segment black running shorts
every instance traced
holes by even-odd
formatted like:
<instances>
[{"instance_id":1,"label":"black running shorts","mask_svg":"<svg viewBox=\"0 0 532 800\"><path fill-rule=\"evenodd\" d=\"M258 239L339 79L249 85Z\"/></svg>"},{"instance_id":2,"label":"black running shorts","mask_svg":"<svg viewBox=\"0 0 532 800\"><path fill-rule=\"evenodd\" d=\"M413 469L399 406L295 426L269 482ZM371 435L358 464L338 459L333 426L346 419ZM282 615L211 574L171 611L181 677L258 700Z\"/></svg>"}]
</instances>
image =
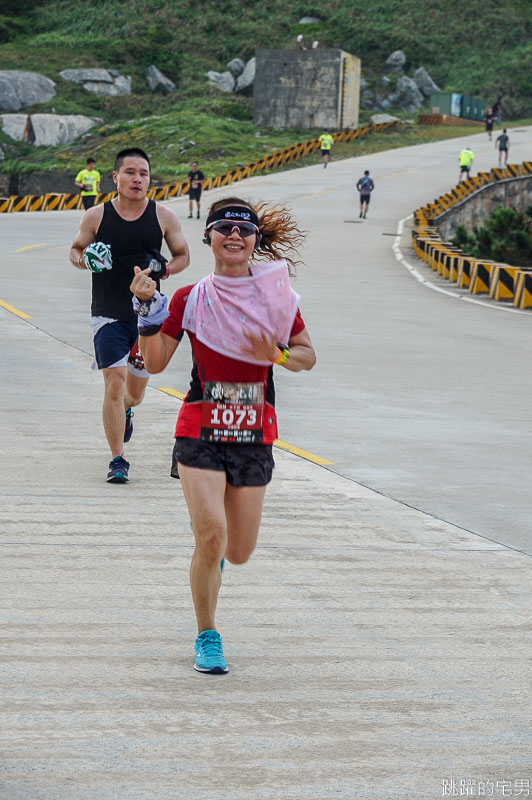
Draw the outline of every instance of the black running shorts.
<instances>
[{"instance_id":1,"label":"black running shorts","mask_svg":"<svg viewBox=\"0 0 532 800\"><path fill-rule=\"evenodd\" d=\"M211 442L185 437L177 437L175 441L172 459L171 477L179 478L178 467L178 462L185 466L190 467L225 472L227 477L227 482L233 487L256 486L265 486L271 481L274 464L271 445L246 445Z\"/></svg>"},{"instance_id":2,"label":"black running shorts","mask_svg":"<svg viewBox=\"0 0 532 800\"><path fill-rule=\"evenodd\" d=\"M370 194L361 194L360 196L360 200L361 204L369 204L370 200Z\"/></svg>"}]
</instances>

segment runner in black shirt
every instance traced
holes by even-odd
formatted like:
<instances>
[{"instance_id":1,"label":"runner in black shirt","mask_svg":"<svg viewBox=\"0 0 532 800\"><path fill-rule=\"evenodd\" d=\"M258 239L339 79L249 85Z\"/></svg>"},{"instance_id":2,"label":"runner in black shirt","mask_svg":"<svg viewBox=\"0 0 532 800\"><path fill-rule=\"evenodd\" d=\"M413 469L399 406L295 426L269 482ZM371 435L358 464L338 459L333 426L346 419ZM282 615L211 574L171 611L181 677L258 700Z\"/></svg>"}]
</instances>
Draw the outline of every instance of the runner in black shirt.
<instances>
[{"instance_id":1,"label":"runner in black shirt","mask_svg":"<svg viewBox=\"0 0 532 800\"><path fill-rule=\"evenodd\" d=\"M196 201L197 213L197 219L200 219L200 202L203 184L205 179L204 175L198 168L198 163L193 161L191 170L188 174L189 184L189 188L188 192L189 196L189 218L193 218L193 202Z\"/></svg>"},{"instance_id":2,"label":"runner in black shirt","mask_svg":"<svg viewBox=\"0 0 532 800\"><path fill-rule=\"evenodd\" d=\"M488 137L491 142L492 139L492 134L494 122L496 121L496 116L493 112L491 108L488 108L484 117L485 125L486 132L488 133Z\"/></svg>"},{"instance_id":3,"label":"runner in black shirt","mask_svg":"<svg viewBox=\"0 0 532 800\"><path fill-rule=\"evenodd\" d=\"M503 128L503 133L498 136L495 143L495 148L498 149L498 166L502 166L501 165L502 158L504 153L505 167L507 164L508 159L509 143L509 138L507 134L507 130Z\"/></svg>"},{"instance_id":4,"label":"runner in black shirt","mask_svg":"<svg viewBox=\"0 0 532 800\"><path fill-rule=\"evenodd\" d=\"M151 270L145 277L146 286L159 286L160 279L182 271L189 263L188 247L176 215L170 209L146 198L150 181L150 164L147 156L141 149L129 148L117 154L113 175L118 194L117 199L92 207L82 216L79 231L70 250L70 262L79 269L92 271L92 291L91 322L94 339L95 357L92 368L102 370L105 386L103 409L103 423L112 458L107 477L108 482L127 482L129 465L123 456L123 443L130 440L133 428L131 407L140 404L149 378L137 347L137 317L133 310L130 286L135 266ZM168 263L160 252L164 238L173 257Z\"/></svg>"}]
</instances>

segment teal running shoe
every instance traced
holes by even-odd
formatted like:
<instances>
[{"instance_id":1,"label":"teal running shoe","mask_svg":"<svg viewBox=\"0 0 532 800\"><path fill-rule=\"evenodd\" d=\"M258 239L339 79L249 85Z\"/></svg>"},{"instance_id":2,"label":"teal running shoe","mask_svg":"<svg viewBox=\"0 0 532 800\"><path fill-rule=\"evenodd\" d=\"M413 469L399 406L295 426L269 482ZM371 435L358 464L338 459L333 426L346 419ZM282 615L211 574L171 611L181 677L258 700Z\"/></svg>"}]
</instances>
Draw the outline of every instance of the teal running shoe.
<instances>
[{"instance_id":1,"label":"teal running shoe","mask_svg":"<svg viewBox=\"0 0 532 800\"><path fill-rule=\"evenodd\" d=\"M196 656L194 666L195 670L202 673L215 674L226 674L228 671L227 662L223 655L222 640L218 632L214 630L204 630L198 636L195 644Z\"/></svg>"},{"instance_id":2,"label":"teal running shoe","mask_svg":"<svg viewBox=\"0 0 532 800\"><path fill-rule=\"evenodd\" d=\"M130 465L122 456L116 456L109 464L109 471L107 475L107 482L120 483L129 482L128 473Z\"/></svg>"}]
</instances>

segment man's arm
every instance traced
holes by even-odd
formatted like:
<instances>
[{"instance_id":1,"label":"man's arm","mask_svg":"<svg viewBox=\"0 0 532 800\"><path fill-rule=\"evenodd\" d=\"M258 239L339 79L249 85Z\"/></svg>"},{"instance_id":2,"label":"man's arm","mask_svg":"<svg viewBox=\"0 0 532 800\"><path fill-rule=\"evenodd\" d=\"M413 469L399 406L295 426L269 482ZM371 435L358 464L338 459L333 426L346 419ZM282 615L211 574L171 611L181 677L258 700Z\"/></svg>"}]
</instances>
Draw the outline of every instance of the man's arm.
<instances>
[{"instance_id":1,"label":"man's arm","mask_svg":"<svg viewBox=\"0 0 532 800\"><path fill-rule=\"evenodd\" d=\"M80 228L71 248L69 255L70 260L73 265L82 270L86 269L83 259L84 250L95 240L96 233L100 224L103 214L103 205L98 205L86 211L81 218Z\"/></svg>"},{"instance_id":2,"label":"man's arm","mask_svg":"<svg viewBox=\"0 0 532 800\"><path fill-rule=\"evenodd\" d=\"M185 237L182 231L181 225L175 213L168 208L157 204L157 214L164 238L170 251L172 258L167 265L168 274L177 274L186 268L190 261L189 248Z\"/></svg>"}]
</instances>

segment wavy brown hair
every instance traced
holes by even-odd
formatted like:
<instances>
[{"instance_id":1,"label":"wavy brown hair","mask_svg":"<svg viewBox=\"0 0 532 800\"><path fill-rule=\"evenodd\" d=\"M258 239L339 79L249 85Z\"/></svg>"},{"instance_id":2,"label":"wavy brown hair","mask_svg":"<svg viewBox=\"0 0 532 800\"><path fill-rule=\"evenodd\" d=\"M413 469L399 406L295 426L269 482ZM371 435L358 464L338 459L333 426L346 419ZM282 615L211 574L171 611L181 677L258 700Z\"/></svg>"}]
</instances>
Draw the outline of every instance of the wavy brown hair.
<instances>
[{"instance_id":1,"label":"wavy brown hair","mask_svg":"<svg viewBox=\"0 0 532 800\"><path fill-rule=\"evenodd\" d=\"M214 212L229 205L235 205L247 207L254 211L259 219L260 232L262 237L259 245L253 252L251 262L256 261L265 256L270 260L286 259L290 276L295 275L295 266L303 262L298 258L299 250L307 237L307 232L299 228L297 223L291 215L289 208L281 205L270 205L262 201L254 204L237 197L227 197L214 202L209 209L208 216Z\"/></svg>"}]
</instances>

